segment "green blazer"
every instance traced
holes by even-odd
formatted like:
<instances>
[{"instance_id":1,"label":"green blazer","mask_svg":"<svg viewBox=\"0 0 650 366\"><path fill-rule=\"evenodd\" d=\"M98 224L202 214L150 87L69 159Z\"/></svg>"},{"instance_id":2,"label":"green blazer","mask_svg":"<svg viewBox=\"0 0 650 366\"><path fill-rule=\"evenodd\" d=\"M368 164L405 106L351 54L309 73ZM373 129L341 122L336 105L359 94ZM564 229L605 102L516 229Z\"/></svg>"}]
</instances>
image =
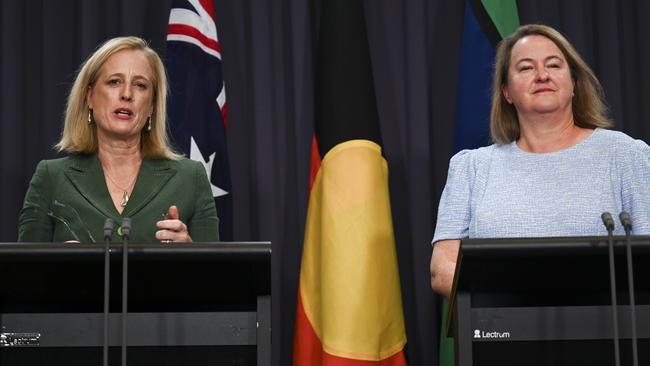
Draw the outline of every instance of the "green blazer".
<instances>
[{"instance_id":1,"label":"green blazer","mask_svg":"<svg viewBox=\"0 0 650 366\"><path fill-rule=\"evenodd\" d=\"M155 238L156 224L172 204L179 208L180 219L187 225L192 239L197 242L218 241L218 218L209 182L204 168L199 162L183 159L178 161L150 159L144 159L131 196L121 215L116 210L107 188L102 167L97 155L74 155L59 159L40 161L29 185L19 219L19 242L62 242L70 240L78 240L82 242L103 242L103 227L106 218L111 217L119 224L125 216L132 219L131 242L147 243L158 242ZM119 242L122 238L115 233L112 240Z\"/></svg>"}]
</instances>

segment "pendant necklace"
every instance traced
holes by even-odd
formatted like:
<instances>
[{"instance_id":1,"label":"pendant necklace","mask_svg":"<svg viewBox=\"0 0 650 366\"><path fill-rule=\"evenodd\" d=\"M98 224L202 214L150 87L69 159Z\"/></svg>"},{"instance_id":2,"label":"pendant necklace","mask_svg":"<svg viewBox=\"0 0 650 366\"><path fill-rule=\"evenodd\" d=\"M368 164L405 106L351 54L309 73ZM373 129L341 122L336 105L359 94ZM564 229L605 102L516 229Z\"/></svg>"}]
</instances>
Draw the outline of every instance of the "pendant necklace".
<instances>
[{"instance_id":1,"label":"pendant necklace","mask_svg":"<svg viewBox=\"0 0 650 366\"><path fill-rule=\"evenodd\" d=\"M114 185L123 192L122 199L120 205L125 208L129 200L129 196L128 191L133 188L132 187L135 182L136 177L137 179L137 173L136 176L135 176L127 187L127 189L125 189L118 185L115 181L107 171L105 171L105 174Z\"/></svg>"}]
</instances>

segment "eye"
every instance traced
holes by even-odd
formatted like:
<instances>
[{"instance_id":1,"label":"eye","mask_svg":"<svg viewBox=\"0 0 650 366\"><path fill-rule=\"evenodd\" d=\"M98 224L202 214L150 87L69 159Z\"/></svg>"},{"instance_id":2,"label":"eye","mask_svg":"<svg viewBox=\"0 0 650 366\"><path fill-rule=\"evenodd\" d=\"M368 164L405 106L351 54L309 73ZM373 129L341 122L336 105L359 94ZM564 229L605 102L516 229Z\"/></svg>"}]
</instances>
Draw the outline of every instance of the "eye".
<instances>
[{"instance_id":1,"label":"eye","mask_svg":"<svg viewBox=\"0 0 650 366\"><path fill-rule=\"evenodd\" d=\"M519 71L521 72L525 71L532 70L532 66L528 65L522 65L521 67L520 65Z\"/></svg>"},{"instance_id":2,"label":"eye","mask_svg":"<svg viewBox=\"0 0 650 366\"><path fill-rule=\"evenodd\" d=\"M139 82L134 85L140 89L144 90L148 89L148 85L144 83Z\"/></svg>"},{"instance_id":3,"label":"eye","mask_svg":"<svg viewBox=\"0 0 650 366\"><path fill-rule=\"evenodd\" d=\"M107 81L106 84L110 86L114 86L119 85L120 81L120 80L116 78L112 78Z\"/></svg>"},{"instance_id":4,"label":"eye","mask_svg":"<svg viewBox=\"0 0 650 366\"><path fill-rule=\"evenodd\" d=\"M548 65L549 68L553 68L557 69L561 67L562 66L558 63L553 63Z\"/></svg>"}]
</instances>

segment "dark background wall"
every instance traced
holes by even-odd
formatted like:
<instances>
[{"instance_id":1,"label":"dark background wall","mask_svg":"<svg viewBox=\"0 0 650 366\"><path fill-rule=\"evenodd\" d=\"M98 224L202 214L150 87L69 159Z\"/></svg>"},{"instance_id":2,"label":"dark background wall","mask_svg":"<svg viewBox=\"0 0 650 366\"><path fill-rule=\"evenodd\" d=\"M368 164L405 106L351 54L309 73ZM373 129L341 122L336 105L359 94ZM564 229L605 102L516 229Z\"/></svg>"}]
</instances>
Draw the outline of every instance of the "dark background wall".
<instances>
[{"instance_id":1,"label":"dark background wall","mask_svg":"<svg viewBox=\"0 0 650 366\"><path fill-rule=\"evenodd\" d=\"M273 241L273 327L274 365L290 365L294 313L308 185L308 152L313 123L312 80L313 53L316 25L311 21L315 6L309 0L215 0L218 29L223 51L223 63L229 106L228 141L232 172L236 240L269 240ZM429 289L428 261L438 199L445 181L453 131L464 5L462 0L365 0L369 39L385 152L391 171L390 183L408 337L408 356L411 365L436 365L439 325L439 300ZM104 39L120 35L138 35L148 40L163 55L170 0L40 0L0 0L0 239L5 242L16 240L17 215L28 183L39 160L57 156L51 147L57 141L61 128L66 95L79 65ZM604 86L617 129L650 142L650 39L650 2L642 0L529 0L518 2L521 23L542 22L560 29L591 65Z\"/></svg>"}]
</instances>

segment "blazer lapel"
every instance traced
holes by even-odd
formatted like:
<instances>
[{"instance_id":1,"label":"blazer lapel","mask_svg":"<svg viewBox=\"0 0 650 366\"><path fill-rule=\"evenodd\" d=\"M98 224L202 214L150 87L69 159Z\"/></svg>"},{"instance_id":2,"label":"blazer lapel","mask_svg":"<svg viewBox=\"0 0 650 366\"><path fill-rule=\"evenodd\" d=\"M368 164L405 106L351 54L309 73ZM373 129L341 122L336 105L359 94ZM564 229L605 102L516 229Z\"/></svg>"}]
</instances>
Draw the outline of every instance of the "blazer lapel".
<instances>
[{"instance_id":1,"label":"blazer lapel","mask_svg":"<svg viewBox=\"0 0 650 366\"><path fill-rule=\"evenodd\" d=\"M176 174L177 170L171 167L167 160L155 160L145 159L142 163L139 175L132 195L123 213L124 216L132 217L158 195L162 189L172 177Z\"/></svg>"},{"instance_id":2,"label":"blazer lapel","mask_svg":"<svg viewBox=\"0 0 650 366\"><path fill-rule=\"evenodd\" d=\"M109 195L101 165L96 154L85 156L80 156L68 167L64 173L76 189L87 201L107 217L114 217L117 212Z\"/></svg>"}]
</instances>

